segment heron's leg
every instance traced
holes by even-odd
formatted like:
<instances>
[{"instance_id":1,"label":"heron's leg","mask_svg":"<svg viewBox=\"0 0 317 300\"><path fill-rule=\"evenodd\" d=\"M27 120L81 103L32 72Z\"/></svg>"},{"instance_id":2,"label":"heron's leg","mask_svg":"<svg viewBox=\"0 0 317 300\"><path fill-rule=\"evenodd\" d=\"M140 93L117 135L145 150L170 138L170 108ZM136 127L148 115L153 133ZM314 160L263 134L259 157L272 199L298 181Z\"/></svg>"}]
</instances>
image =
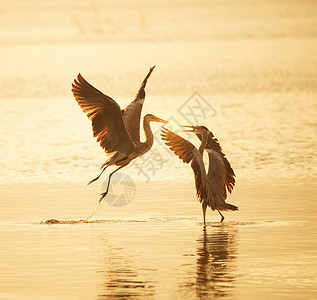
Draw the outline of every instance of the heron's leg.
<instances>
[{"instance_id":1,"label":"heron's leg","mask_svg":"<svg viewBox=\"0 0 317 300\"><path fill-rule=\"evenodd\" d=\"M220 223L222 223L225 218L224 217L220 211L218 211L221 216L221 220Z\"/></svg>"},{"instance_id":2,"label":"heron's leg","mask_svg":"<svg viewBox=\"0 0 317 300\"><path fill-rule=\"evenodd\" d=\"M120 166L120 167L116 169L116 170L111 173L110 174L108 180L108 182L106 192L102 193L100 198L99 202L102 201L102 200L108 193L109 188L110 184L110 180L112 175L116 172L123 167L125 166Z\"/></svg>"},{"instance_id":3,"label":"heron's leg","mask_svg":"<svg viewBox=\"0 0 317 300\"><path fill-rule=\"evenodd\" d=\"M204 226L206 222L205 221L206 210L207 208L207 203L204 201L203 201L202 205L203 213Z\"/></svg>"},{"instance_id":4,"label":"heron's leg","mask_svg":"<svg viewBox=\"0 0 317 300\"><path fill-rule=\"evenodd\" d=\"M88 185L95 181L99 179L102 174L108 166L105 166L102 170L100 174L95 178L93 180L89 181L87 185Z\"/></svg>"}]
</instances>

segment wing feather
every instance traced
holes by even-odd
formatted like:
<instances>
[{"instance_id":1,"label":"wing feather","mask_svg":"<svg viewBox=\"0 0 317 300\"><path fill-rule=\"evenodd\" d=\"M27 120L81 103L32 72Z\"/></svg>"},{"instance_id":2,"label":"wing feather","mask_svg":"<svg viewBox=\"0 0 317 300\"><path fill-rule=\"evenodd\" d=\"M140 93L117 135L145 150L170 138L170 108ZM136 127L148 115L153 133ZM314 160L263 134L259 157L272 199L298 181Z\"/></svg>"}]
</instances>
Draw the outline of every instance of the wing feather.
<instances>
[{"instance_id":1,"label":"wing feather","mask_svg":"<svg viewBox=\"0 0 317 300\"><path fill-rule=\"evenodd\" d=\"M184 163L190 163L194 173L196 190L198 199L202 202L202 200L206 198L206 171L203 162L202 157L199 152L197 148L191 143L178 135L167 129L163 127L161 134L162 139L164 140L166 145L169 146L170 150L174 152Z\"/></svg>"},{"instance_id":2,"label":"wing feather","mask_svg":"<svg viewBox=\"0 0 317 300\"><path fill-rule=\"evenodd\" d=\"M217 138L211 137L210 138L210 134L207 142L206 149L208 152L208 149L215 151L214 155L218 154L219 158L221 158L223 162L224 166L224 174L225 172L224 181L224 193L226 198L227 194L226 189L231 193L235 184L235 174L229 162L225 156L223 152L219 142ZM209 178L209 172L211 171L209 166L208 174L207 175Z\"/></svg>"},{"instance_id":3,"label":"wing feather","mask_svg":"<svg viewBox=\"0 0 317 300\"><path fill-rule=\"evenodd\" d=\"M224 192L225 197L227 197L227 193L226 189L231 193L235 185L235 175L234 171L231 166L224 153L217 138L215 138L213 134L209 131L209 133L206 148L205 148L208 153L208 151L208 149L212 150L216 152L216 153L212 153L214 152L209 153L209 161L210 159L210 155L214 155L218 154L221 159L223 160L225 171L224 185L224 189L223 194ZM208 169L207 177L212 176L210 175L212 172L211 166L209 163L209 171ZM200 140L201 140L201 136L197 135Z\"/></svg>"},{"instance_id":4,"label":"wing feather","mask_svg":"<svg viewBox=\"0 0 317 300\"><path fill-rule=\"evenodd\" d=\"M97 138L97 142L99 142L101 147L109 154L117 151L125 153L130 153L135 147L135 146L124 124L120 108L118 104L114 100L91 85L83 78L81 74L79 74L72 85L72 92L77 102L87 116L92 122L93 135Z\"/></svg>"},{"instance_id":5,"label":"wing feather","mask_svg":"<svg viewBox=\"0 0 317 300\"><path fill-rule=\"evenodd\" d=\"M225 165L222 156L217 151L210 149L206 149L207 152L209 157L209 169L207 175L208 181L212 188L211 189L216 199L219 199L219 201L226 198L226 187L224 183L225 183Z\"/></svg>"},{"instance_id":6,"label":"wing feather","mask_svg":"<svg viewBox=\"0 0 317 300\"><path fill-rule=\"evenodd\" d=\"M122 110L123 120L126 127L133 141L138 142L140 142L140 123L141 113L143 105L145 98L145 88L147 81L155 67L154 65L150 70L147 75L143 81L135 98L129 105Z\"/></svg>"}]
</instances>

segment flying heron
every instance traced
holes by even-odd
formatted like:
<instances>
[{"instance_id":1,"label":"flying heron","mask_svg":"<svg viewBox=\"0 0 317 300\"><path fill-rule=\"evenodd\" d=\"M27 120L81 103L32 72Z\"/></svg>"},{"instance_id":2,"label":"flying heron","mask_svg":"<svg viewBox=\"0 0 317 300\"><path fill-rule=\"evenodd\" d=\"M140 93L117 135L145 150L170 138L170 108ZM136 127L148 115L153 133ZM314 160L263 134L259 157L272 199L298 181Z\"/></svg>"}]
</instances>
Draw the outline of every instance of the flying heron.
<instances>
[{"instance_id":1,"label":"flying heron","mask_svg":"<svg viewBox=\"0 0 317 300\"><path fill-rule=\"evenodd\" d=\"M97 137L97 141L100 145L110 157L101 167L101 171L99 175L88 183L89 184L97 180L108 166L118 166L118 168L109 174L106 192L102 193L99 202L107 195L109 188L111 176L116 172L130 163L134 159L146 153L152 147L154 138L150 126L150 122L158 122L167 123L166 121L148 113L143 119L143 126L146 138L145 142L140 142L140 120L141 112L145 96L145 88L147 81L151 74L155 66L152 67L143 81L135 98L127 107L121 110L119 105L111 98L101 92L86 81L79 72L79 74L72 85L72 92L77 102L87 116L92 122L93 136Z\"/></svg>"},{"instance_id":2,"label":"flying heron","mask_svg":"<svg viewBox=\"0 0 317 300\"><path fill-rule=\"evenodd\" d=\"M185 163L190 163L194 173L197 196L202 205L204 225L205 221L206 210L208 206L213 210L217 210L221 216L221 223L225 219L221 212L222 211L231 211L238 210L238 207L225 202L227 195L227 190L231 193L232 190L235 183L235 174L223 152L218 141L210 131L205 126L184 126L192 129L184 130L186 132L194 132L200 139L202 142L198 150L193 144L164 127L161 134L162 138L174 153ZM205 149L207 151L209 158L209 166L207 174L203 160L203 153Z\"/></svg>"}]
</instances>

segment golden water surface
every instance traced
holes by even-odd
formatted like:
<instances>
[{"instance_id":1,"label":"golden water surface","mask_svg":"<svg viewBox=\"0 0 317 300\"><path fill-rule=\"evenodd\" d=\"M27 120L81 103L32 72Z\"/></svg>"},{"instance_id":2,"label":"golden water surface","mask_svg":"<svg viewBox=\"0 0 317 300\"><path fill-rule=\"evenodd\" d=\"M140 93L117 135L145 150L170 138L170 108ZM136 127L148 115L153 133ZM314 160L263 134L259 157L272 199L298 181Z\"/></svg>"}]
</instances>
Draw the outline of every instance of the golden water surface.
<instances>
[{"instance_id":1,"label":"golden water surface","mask_svg":"<svg viewBox=\"0 0 317 300\"><path fill-rule=\"evenodd\" d=\"M315 1L145 1L17 1L0 2L0 295L0 299L211 299L315 299L317 295L316 184L317 166L317 84L317 5ZM105 187L108 172L98 181L87 187L87 182L96 176L106 157L92 136L90 122L79 108L70 91L72 82L79 72L92 84L116 100L123 107L132 100L149 68L156 67L147 84L143 114L152 113L175 124L199 124L207 126L219 140L237 176L237 185L227 201L239 207L239 212L225 213L225 220L221 225L219 213L207 211L207 226L203 228L201 207L196 199L192 170L169 152L159 138L159 124L153 123L155 142L152 150L143 158L123 169L121 175L114 177L110 193L88 223L86 219L96 208L100 193ZM118 197L127 201L119 206Z\"/></svg>"}]
</instances>

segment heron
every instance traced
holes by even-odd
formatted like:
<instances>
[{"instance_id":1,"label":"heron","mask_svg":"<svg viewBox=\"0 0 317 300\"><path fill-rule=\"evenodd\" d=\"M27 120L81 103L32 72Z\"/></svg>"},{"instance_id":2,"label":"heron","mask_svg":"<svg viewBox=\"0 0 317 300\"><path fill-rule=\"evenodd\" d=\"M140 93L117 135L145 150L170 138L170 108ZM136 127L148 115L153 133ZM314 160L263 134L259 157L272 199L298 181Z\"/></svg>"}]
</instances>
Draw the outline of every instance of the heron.
<instances>
[{"instance_id":1,"label":"heron","mask_svg":"<svg viewBox=\"0 0 317 300\"><path fill-rule=\"evenodd\" d=\"M161 135L167 146L185 163L190 163L194 173L197 196L202 206L204 224L206 224L206 210L209 206L213 210L217 210L221 216L221 223L225 219L221 212L222 211L233 211L238 210L237 206L225 202L227 195L227 189L231 194L234 184L235 186L235 174L223 152L218 140L214 136L205 126L183 126L191 129L183 130L185 132L194 132L200 139L202 141L198 150L192 143L164 127L162 128ZM208 173L206 171L203 160L203 155L205 149L208 152L209 162Z\"/></svg>"},{"instance_id":2,"label":"heron","mask_svg":"<svg viewBox=\"0 0 317 300\"><path fill-rule=\"evenodd\" d=\"M145 135L145 142L140 142L140 119L142 107L145 99L145 86L155 66L152 67L143 81L135 98L128 106L121 110L117 102L94 87L84 79L80 72L72 85L72 92L77 102L83 111L92 122L93 136L97 137L97 141L104 150L106 154L110 156L109 159L102 164L100 174L88 183L89 184L99 179L103 172L110 166L117 166L119 167L109 174L107 188L105 192L101 194L99 202L108 194L110 182L112 175L122 168L128 165L134 159L141 156L151 149L154 139L150 124L152 122L159 122L166 123L168 122L151 114L147 114L143 119L143 127Z\"/></svg>"}]
</instances>

